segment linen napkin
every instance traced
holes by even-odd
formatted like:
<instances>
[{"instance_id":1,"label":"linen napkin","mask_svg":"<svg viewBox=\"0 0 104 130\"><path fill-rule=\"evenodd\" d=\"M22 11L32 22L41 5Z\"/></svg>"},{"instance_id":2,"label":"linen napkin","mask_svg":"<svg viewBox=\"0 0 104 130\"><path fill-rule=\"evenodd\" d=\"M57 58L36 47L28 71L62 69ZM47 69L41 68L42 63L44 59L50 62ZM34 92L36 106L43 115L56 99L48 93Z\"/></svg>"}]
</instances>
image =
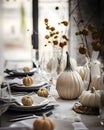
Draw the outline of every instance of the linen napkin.
<instances>
[{"instance_id":1,"label":"linen napkin","mask_svg":"<svg viewBox=\"0 0 104 130\"><path fill-rule=\"evenodd\" d=\"M22 127L16 127L18 126L14 127L1 127L0 130L32 130L28 127L24 127L26 126Z\"/></svg>"},{"instance_id":2,"label":"linen napkin","mask_svg":"<svg viewBox=\"0 0 104 130\"><path fill-rule=\"evenodd\" d=\"M83 122L76 122L72 123L72 124L74 128L74 130L89 130L85 125Z\"/></svg>"},{"instance_id":3,"label":"linen napkin","mask_svg":"<svg viewBox=\"0 0 104 130\"><path fill-rule=\"evenodd\" d=\"M53 130L73 130L73 126L72 125L69 121L59 120L51 118L54 120L55 124L55 129ZM30 120L25 120L13 123L10 127L12 127L21 126L31 128L28 130L33 130L33 122L36 120L34 119L28 119Z\"/></svg>"},{"instance_id":4,"label":"linen napkin","mask_svg":"<svg viewBox=\"0 0 104 130\"><path fill-rule=\"evenodd\" d=\"M51 118L54 120L55 124L55 129L53 130L89 130L84 124L83 122L75 122L73 123L67 120L63 120ZM30 120L25 120L13 123L11 126L12 127L21 126L30 128L30 130L34 129L33 128L33 123L35 119L28 119Z\"/></svg>"}]
</instances>

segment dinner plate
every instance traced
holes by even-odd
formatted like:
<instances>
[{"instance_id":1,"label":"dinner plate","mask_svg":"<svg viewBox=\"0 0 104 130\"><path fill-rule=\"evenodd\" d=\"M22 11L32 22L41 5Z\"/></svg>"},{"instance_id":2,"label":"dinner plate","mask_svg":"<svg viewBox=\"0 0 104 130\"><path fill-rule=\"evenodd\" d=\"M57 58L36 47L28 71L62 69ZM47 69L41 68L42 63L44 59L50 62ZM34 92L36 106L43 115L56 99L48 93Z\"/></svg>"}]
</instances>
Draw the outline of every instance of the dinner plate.
<instances>
[{"instance_id":1,"label":"dinner plate","mask_svg":"<svg viewBox=\"0 0 104 130\"><path fill-rule=\"evenodd\" d=\"M10 86L11 90L16 91L27 91L25 92L35 91L39 90L42 86L43 87L49 88L50 86L45 82L42 82L38 83L36 85L36 83L30 86L28 86L28 87L22 84L15 83L11 83Z\"/></svg>"},{"instance_id":2,"label":"dinner plate","mask_svg":"<svg viewBox=\"0 0 104 130\"><path fill-rule=\"evenodd\" d=\"M31 76L36 72L36 68L29 69L31 70L29 72L25 72L24 73L23 68L18 68L20 69L10 69L12 70L7 69L3 72L7 73L9 76L27 76L27 75Z\"/></svg>"},{"instance_id":3,"label":"dinner plate","mask_svg":"<svg viewBox=\"0 0 104 130\"><path fill-rule=\"evenodd\" d=\"M33 91L37 91L39 88L44 87L48 89L50 88L50 86L47 82L43 81L42 81L40 77L33 77L34 79L34 84L33 84L30 86L25 86L23 83L23 79L17 78L7 81L4 81L3 86L5 86L6 87L8 83L8 81L11 89L11 90L16 91L22 91L23 92L24 91L29 92Z\"/></svg>"},{"instance_id":4,"label":"dinner plate","mask_svg":"<svg viewBox=\"0 0 104 130\"><path fill-rule=\"evenodd\" d=\"M32 95L29 95L33 98L34 102L32 106L25 106L22 104L22 100L23 96L19 96L15 97L17 96L12 97L16 100L16 102L20 104L21 105L14 104L9 107L9 110L21 112L32 112L38 109L42 109L41 108L46 106L49 102L48 98L40 97L36 94Z\"/></svg>"}]
</instances>

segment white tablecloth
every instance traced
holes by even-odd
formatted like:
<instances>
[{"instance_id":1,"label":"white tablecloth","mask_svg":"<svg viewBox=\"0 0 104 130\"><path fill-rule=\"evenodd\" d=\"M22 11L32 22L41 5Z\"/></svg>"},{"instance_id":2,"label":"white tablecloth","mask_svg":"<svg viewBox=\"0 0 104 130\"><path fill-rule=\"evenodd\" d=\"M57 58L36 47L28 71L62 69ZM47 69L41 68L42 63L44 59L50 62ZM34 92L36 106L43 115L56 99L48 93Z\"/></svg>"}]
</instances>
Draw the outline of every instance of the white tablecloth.
<instances>
[{"instance_id":1,"label":"white tablecloth","mask_svg":"<svg viewBox=\"0 0 104 130\"><path fill-rule=\"evenodd\" d=\"M95 116L89 115L79 114L73 111L72 108L75 102L77 102L77 100L64 100L60 99L56 90L54 86L52 87L51 88L50 93L56 100L59 105L60 106L56 107L53 111L53 113L50 117L54 120L55 124L56 125L55 130L104 130L104 127L100 125L100 123L98 117L99 116ZM33 121L34 123L35 119L27 119L29 120L25 120L13 123L10 127L14 127L23 126L28 127L32 130L33 126Z\"/></svg>"}]
</instances>

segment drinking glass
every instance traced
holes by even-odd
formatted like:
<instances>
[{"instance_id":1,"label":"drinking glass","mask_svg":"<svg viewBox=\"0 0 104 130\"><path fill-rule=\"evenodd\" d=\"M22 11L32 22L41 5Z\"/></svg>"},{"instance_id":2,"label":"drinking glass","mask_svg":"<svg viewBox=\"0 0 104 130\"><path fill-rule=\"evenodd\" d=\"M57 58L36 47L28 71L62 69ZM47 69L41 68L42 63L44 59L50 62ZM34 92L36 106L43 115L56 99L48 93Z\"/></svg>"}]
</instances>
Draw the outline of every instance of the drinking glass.
<instances>
[{"instance_id":1,"label":"drinking glass","mask_svg":"<svg viewBox=\"0 0 104 130\"><path fill-rule=\"evenodd\" d=\"M0 75L0 98L2 94L1 86L3 81L3 77L4 76Z\"/></svg>"},{"instance_id":2,"label":"drinking glass","mask_svg":"<svg viewBox=\"0 0 104 130\"><path fill-rule=\"evenodd\" d=\"M100 90L100 97L101 95L100 100L100 107L99 111L100 117L99 115L100 119L100 123L103 127L104 125L104 89L102 90Z\"/></svg>"},{"instance_id":3,"label":"drinking glass","mask_svg":"<svg viewBox=\"0 0 104 130\"><path fill-rule=\"evenodd\" d=\"M32 49L32 61L36 68L37 68L37 73L39 70L39 50L35 49Z\"/></svg>"},{"instance_id":4,"label":"drinking glass","mask_svg":"<svg viewBox=\"0 0 104 130\"><path fill-rule=\"evenodd\" d=\"M99 114L100 123L103 127L104 125L104 71L103 74L101 76L101 82L100 95L100 101Z\"/></svg>"}]
</instances>

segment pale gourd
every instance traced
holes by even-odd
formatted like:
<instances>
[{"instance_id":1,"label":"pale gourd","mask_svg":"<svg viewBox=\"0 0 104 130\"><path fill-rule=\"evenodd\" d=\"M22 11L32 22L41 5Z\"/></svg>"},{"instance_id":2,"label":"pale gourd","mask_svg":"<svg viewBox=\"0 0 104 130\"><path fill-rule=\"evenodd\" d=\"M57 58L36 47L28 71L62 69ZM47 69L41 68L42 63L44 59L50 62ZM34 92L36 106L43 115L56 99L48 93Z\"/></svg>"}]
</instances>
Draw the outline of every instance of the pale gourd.
<instances>
[{"instance_id":1,"label":"pale gourd","mask_svg":"<svg viewBox=\"0 0 104 130\"><path fill-rule=\"evenodd\" d=\"M91 82L91 86L94 87L95 87L96 90L99 90L101 87L101 80L100 75L96 75L92 78Z\"/></svg>"},{"instance_id":2,"label":"pale gourd","mask_svg":"<svg viewBox=\"0 0 104 130\"><path fill-rule=\"evenodd\" d=\"M55 124L53 120L51 118L47 117L46 116L44 113L42 118L37 118L33 123L33 130L54 130L55 126Z\"/></svg>"},{"instance_id":3,"label":"pale gourd","mask_svg":"<svg viewBox=\"0 0 104 130\"><path fill-rule=\"evenodd\" d=\"M60 97L64 99L74 99L79 97L82 92L84 88L84 85L81 77L78 73L78 72L72 69L70 62L70 60L68 52L66 53L67 55L67 62L65 70L58 76L56 83L56 89Z\"/></svg>"},{"instance_id":4,"label":"pale gourd","mask_svg":"<svg viewBox=\"0 0 104 130\"><path fill-rule=\"evenodd\" d=\"M25 73L30 71L30 68L28 67L24 67L23 70Z\"/></svg>"},{"instance_id":5,"label":"pale gourd","mask_svg":"<svg viewBox=\"0 0 104 130\"><path fill-rule=\"evenodd\" d=\"M37 92L38 96L44 97L48 97L49 93L47 89L45 88L40 88Z\"/></svg>"},{"instance_id":6,"label":"pale gourd","mask_svg":"<svg viewBox=\"0 0 104 130\"><path fill-rule=\"evenodd\" d=\"M89 62L86 58L86 63L82 66L80 66L76 67L76 70L80 75L83 81L84 80L89 81L90 77L90 70L89 66Z\"/></svg>"},{"instance_id":7,"label":"pale gourd","mask_svg":"<svg viewBox=\"0 0 104 130\"><path fill-rule=\"evenodd\" d=\"M23 84L26 86L31 86L34 82L34 80L32 76L27 76L23 78Z\"/></svg>"},{"instance_id":8,"label":"pale gourd","mask_svg":"<svg viewBox=\"0 0 104 130\"><path fill-rule=\"evenodd\" d=\"M22 99L22 104L25 106L32 106L33 102L34 102L32 97L30 96L24 96Z\"/></svg>"},{"instance_id":9,"label":"pale gourd","mask_svg":"<svg viewBox=\"0 0 104 130\"><path fill-rule=\"evenodd\" d=\"M82 92L82 93L79 98L80 103L84 106L93 107L99 107L100 103L100 91L99 90L95 90L94 86L93 88L92 86L91 90L86 91L86 90Z\"/></svg>"}]
</instances>

